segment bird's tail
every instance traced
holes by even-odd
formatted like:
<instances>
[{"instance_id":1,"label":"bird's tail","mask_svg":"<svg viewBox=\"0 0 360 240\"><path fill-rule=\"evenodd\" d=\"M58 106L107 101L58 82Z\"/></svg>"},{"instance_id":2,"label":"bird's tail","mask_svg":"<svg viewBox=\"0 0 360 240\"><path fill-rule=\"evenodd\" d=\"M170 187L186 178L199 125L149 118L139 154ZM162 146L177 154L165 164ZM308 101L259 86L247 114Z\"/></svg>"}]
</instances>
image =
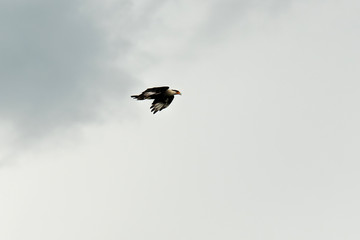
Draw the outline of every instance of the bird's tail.
<instances>
[{"instance_id":1,"label":"bird's tail","mask_svg":"<svg viewBox=\"0 0 360 240\"><path fill-rule=\"evenodd\" d=\"M132 95L131 97L138 100L144 100L145 99L144 96L140 95Z\"/></svg>"}]
</instances>

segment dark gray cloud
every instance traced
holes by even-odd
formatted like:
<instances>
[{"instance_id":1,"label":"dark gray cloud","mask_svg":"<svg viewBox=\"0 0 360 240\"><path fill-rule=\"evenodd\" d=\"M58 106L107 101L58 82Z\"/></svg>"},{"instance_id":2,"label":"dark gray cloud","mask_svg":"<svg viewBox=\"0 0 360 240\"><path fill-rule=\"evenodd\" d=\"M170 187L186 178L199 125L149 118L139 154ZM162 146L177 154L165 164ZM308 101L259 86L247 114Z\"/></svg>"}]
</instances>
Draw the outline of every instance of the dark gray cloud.
<instances>
[{"instance_id":1,"label":"dark gray cloud","mask_svg":"<svg viewBox=\"0 0 360 240\"><path fill-rule=\"evenodd\" d=\"M118 99L124 96L134 80L130 74L110 66L116 57L112 52L120 53L124 55L128 53L131 45L128 41L119 37L114 51L106 38L107 34L98 24L99 19L92 16L89 11L83 11L84 1L69 0L59 1L38 0L32 1L21 0L17 1L1 1L0 10L0 119L13 122L20 135L41 135L55 128L89 120L94 118L104 96L115 93ZM125 6L128 1L121 1Z\"/></svg>"}]
</instances>

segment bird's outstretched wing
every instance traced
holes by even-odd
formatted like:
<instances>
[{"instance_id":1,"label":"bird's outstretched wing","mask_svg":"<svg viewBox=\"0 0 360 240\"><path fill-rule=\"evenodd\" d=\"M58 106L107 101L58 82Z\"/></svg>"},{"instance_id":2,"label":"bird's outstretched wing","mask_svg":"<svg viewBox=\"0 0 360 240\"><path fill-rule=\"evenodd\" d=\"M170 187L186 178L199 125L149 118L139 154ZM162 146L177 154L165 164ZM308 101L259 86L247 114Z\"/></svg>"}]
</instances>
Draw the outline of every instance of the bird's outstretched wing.
<instances>
[{"instance_id":1,"label":"bird's outstretched wing","mask_svg":"<svg viewBox=\"0 0 360 240\"><path fill-rule=\"evenodd\" d=\"M130 97L137 99L138 100L150 99L154 99L157 96L162 94L167 90L170 88L167 86L163 86L165 87L159 87L149 88L144 91L139 95L134 95Z\"/></svg>"},{"instance_id":2,"label":"bird's outstretched wing","mask_svg":"<svg viewBox=\"0 0 360 240\"><path fill-rule=\"evenodd\" d=\"M150 108L154 115L157 112L162 110L166 108L170 105L174 98L174 96L169 96L165 97L164 96L156 98L155 99L152 104Z\"/></svg>"},{"instance_id":3,"label":"bird's outstretched wing","mask_svg":"<svg viewBox=\"0 0 360 240\"><path fill-rule=\"evenodd\" d=\"M142 94L152 92L152 93L161 94L163 93L168 89L170 88L167 86L162 86L164 87L159 87L149 88L145 90Z\"/></svg>"}]
</instances>

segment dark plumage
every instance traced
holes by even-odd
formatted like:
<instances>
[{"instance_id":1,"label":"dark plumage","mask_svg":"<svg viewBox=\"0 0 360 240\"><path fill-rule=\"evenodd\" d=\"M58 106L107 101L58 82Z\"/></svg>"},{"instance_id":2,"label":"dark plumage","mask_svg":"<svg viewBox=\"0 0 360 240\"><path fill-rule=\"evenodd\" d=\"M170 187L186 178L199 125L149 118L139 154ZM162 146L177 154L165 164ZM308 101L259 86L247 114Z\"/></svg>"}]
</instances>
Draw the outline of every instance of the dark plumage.
<instances>
[{"instance_id":1,"label":"dark plumage","mask_svg":"<svg viewBox=\"0 0 360 240\"><path fill-rule=\"evenodd\" d=\"M132 95L131 97L138 100L152 99L154 100L150 108L153 113L153 114L164 109L170 105L174 98L174 95L181 95L181 94L178 90L170 89L166 86L162 87L159 87L149 88L144 91L139 95Z\"/></svg>"}]
</instances>

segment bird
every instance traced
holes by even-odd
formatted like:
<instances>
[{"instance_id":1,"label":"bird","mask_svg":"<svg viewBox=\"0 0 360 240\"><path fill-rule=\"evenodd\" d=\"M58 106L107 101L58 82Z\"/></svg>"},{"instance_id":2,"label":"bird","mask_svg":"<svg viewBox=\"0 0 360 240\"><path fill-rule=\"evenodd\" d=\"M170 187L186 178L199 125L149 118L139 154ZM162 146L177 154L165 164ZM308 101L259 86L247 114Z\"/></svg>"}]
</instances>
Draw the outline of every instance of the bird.
<instances>
[{"instance_id":1,"label":"bird","mask_svg":"<svg viewBox=\"0 0 360 240\"><path fill-rule=\"evenodd\" d=\"M150 108L152 113L154 114L166 108L170 105L173 100L175 95L181 95L181 92L177 90L173 89L169 89L169 87L167 86L163 86L161 87L157 87L149 88L142 92L141 94L137 95L132 95L131 97L138 100L152 99L154 100Z\"/></svg>"}]
</instances>

